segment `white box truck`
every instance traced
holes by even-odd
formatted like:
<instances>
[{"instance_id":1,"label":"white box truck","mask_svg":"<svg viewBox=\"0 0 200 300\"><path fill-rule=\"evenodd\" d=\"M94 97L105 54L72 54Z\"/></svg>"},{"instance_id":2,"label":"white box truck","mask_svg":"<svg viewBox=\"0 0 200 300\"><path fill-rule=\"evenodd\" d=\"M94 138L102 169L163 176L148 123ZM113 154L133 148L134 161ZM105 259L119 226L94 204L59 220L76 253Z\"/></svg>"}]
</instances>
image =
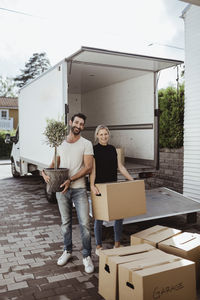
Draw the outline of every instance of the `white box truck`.
<instances>
[{"instance_id":1,"label":"white box truck","mask_svg":"<svg viewBox=\"0 0 200 300\"><path fill-rule=\"evenodd\" d=\"M47 118L57 119L65 115L66 123L75 112L82 112L87 116L86 127L82 135L93 142L94 131L97 125L104 124L108 126L111 132L110 143L124 150L126 166L133 174L140 176L151 173L159 168L159 146L158 139L159 117L158 96L157 85L159 72L164 69L179 65L182 61L152 57L86 47L82 47L79 51L65 59L22 88L19 95L19 130L15 138L11 138L14 142L11 157L12 172L14 176L23 175L41 170L49 165L53 156L53 150L45 144L43 135Z\"/></svg>"},{"instance_id":2,"label":"white box truck","mask_svg":"<svg viewBox=\"0 0 200 300\"><path fill-rule=\"evenodd\" d=\"M81 50L67 58L28 84L20 90L19 99L19 145L13 144L16 151L12 153L11 159L14 164L13 168L22 176L35 170L41 170L50 164L53 154L52 149L45 144L43 134L47 118L57 118L66 115L66 123L75 112L82 112L88 117L83 135L93 141L95 127L100 124L106 124L112 133L110 143L123 148L128 168L133 167L134 171L142 172L155 170L159 164L158 141L158 125L159 119L157 89L157 75L160 70L181 64L183 61L178 61L110 51L85 47L81 47Z\"/></svg>"}]
</instances>

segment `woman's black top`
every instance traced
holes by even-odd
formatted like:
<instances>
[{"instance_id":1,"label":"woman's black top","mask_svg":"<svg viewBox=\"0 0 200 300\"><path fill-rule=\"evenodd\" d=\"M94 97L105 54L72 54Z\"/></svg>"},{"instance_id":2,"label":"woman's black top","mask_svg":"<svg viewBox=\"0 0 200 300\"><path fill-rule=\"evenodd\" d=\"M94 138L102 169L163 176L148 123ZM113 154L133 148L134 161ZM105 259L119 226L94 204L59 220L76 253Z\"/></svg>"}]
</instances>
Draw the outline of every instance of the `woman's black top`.
<instances>
[{"instance_id":1,"label":"woman's black top","mask_svg":"<svg viewBox=\"0 0 200 300\"><path fill-rule=\"evenodd\" d=\"M111 145L105 145L105 146L98 143L98 144L94 146L94 155L96 167L96 174L95 183L99 183L112 182L117 181L117 169L118 165L117 160L117 153L115 147Z\"/></svg>"}]
</instances>

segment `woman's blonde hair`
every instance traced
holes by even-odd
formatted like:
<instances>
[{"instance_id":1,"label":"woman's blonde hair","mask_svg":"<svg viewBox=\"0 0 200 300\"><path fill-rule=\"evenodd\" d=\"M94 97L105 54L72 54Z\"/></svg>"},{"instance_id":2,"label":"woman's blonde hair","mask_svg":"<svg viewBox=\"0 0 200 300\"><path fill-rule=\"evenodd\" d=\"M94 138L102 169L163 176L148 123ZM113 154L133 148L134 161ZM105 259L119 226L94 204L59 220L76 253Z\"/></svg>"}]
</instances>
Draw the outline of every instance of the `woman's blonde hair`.
<instances>
[{"instance_id":1,"label":"woman's blonde hair","mask_svg":"<svg viewBox=\"0 0 200 300\"><path fill-rule=\"evenodd\" d=\"M106 126L102 124L97 126L95 131L94 138L95 142L96 142L98 138L97 137L98 134L100 130L105 129L108 133L110 137L110 132L107 126Z\"/></svg>"}]
</instances>

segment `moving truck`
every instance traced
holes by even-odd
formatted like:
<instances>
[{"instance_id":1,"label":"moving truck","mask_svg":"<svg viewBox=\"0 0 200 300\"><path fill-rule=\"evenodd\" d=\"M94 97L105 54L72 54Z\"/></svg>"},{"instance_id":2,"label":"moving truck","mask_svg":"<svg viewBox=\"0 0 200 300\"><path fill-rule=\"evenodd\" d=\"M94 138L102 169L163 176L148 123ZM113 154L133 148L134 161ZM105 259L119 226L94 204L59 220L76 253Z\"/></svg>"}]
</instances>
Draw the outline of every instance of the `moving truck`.
<instances>
[{"instance_id":1,"label":"moving truck","mask_svg":"<svg viewBox=\"0 0 200 300\"><path fill-rule=\"evenodd\" d=\"M178 61L99 49L83 47L79 51L65 59L22 88L19 94L19 131L14 141L11 158L13 175L18 174L23 175L37 170L41 170L49 165L52 159L53 153L52 149L44 143L45 139L43 134L48 118L58 119L64 116L66 123L75 112L83 112L87 117L86 126L83 136L93 141L94 131L97 125L106 124L111 132L111 144L123 148L128 168L132 168L135 173L151 172L159 167L158 129L159 115L157 85L159 72L164 69L181 64L183 61Z\"/></svg>"},{"instance_id":2,"label":"moving truck","mask_svg":"<svg viewBox=\"0 0 200 300\"><path fill-rule=\"evenodd\" d=\"M63 60L21 89L19 95L19 126L16 136L11 138L13 145L11 157L12 176L22 176L30 173L39 172L51 163L53 156L53 149L46 145L44 133L46 125L46 120L53 118L58 120L64 116L66 124L75 112L82 112L87 116L86 125L83 136L94 142L94 131L97 125L104 124L108 126L111 132L110 143L119 148L123 148L125 159L125 165L134 176L141 177L147 176L159 168L159 153L158 136L159 118L158 95L157 89L159 72L164 69L179 65L182 61L131 54L86 47L82 47L79 51ZM49 202L55 195L47 195Z\"/></svg>"}]
</instances>

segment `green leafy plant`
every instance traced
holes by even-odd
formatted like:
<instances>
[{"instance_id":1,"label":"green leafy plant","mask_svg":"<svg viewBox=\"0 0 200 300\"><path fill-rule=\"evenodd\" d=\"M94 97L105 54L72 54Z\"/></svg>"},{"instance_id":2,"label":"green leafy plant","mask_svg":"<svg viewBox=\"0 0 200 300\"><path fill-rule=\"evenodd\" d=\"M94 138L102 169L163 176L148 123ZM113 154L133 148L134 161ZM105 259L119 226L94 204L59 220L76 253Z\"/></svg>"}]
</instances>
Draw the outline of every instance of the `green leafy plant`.
<instances>
[{"instance_id":1,"label":"green leafy plant","mask_svg":"<svg viewBox=\"0 0 200 300\"><path fill-rule=\"evenodd\" d=\"M67 129L67 125L63 122L65 121L59 121L52 119L47 119L47 125L43 134L45 135L46 139L46 144L54 148L54 169L57 169L57 148L60 144L61 145L65 138Z\"/></svg>"},{"instance_id":2,"label":"green leafy plant","mask_svg":"<svg viewBox=\"0 0 200 300\"><path fill-rule=\"evenodd\" d=\"M181 84L178 92L175 87L167 87L169 88L159 90L159 99L160 117L159 140L160 148L179 148L183 146L183 133L184 111L184 84Z\"/></svg>"},{"instance_id":3,"label":"green leafy plant","mask_svg":"<svg viewBox=\"0 0 200 300\"><path fill-rule=\"evenodd\" d=\"M5 143L5 138L7 133L11 134L13 137L15 134L16 130L10 131L12 132L8 131L0 130L0 159L6 159L10 157L11 149L12 149L12 145L11 143L9 144Z\"/></svg>"}]
</instances>

